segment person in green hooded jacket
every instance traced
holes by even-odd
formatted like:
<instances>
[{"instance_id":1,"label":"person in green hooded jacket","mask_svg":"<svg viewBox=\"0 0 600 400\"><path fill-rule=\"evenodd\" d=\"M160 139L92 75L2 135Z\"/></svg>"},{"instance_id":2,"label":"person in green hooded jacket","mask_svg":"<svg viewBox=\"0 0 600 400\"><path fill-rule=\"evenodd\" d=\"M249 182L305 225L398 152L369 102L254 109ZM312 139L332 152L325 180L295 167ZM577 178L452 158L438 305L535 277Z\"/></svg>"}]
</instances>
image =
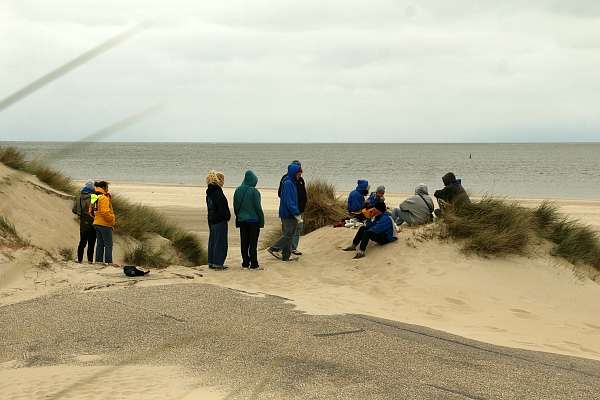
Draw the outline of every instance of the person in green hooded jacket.
<instances>
[{"instance_id":1,"label":"person in green hooded jacket","mask_svg":"<svg viewBox=\"0 0 600 400\"><path fill-rule=\"evenodd\" d=\"M240 230L240 243L242 259L242 267L245 268L255 269L259 268L257 257L257 248L260 229L264 227L264 215L261 204L261 197L260 192L255 188L258 181L257 176L250 170L246 171L244 181L236 190L234 194L234 210L236 217L236 225Z\"/></svg>"}]
</instances>

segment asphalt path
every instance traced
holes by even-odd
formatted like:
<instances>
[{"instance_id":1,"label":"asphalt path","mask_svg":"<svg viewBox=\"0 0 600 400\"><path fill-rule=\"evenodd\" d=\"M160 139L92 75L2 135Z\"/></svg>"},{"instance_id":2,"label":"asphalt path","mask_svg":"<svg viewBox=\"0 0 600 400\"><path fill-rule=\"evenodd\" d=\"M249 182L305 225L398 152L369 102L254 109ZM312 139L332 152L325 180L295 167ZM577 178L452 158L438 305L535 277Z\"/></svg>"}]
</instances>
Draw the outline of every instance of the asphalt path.
<instances>
[{"instance_id":1,"label":"asphalt path","mask_svg":"<svg viewBox=\"0 0 600 400\"><path fill-rule=\"evenodd\" d=\"M272 296L261 297L201 283L139 288L80 292L66 292L0 308L0 363L18 359L20 366L37 366L73 363L72 354L101 354L105 356L97 364L118 368L124 365L181 365L196 376L200 385L225 387L229 393L227 399L591 399L600 399L600 361L494 346L422 327L360 315L315 316L296 311L285 299ZM83 383L74 379L72 385L47 399L56 399Z\"/></svg>"}]
</instances>

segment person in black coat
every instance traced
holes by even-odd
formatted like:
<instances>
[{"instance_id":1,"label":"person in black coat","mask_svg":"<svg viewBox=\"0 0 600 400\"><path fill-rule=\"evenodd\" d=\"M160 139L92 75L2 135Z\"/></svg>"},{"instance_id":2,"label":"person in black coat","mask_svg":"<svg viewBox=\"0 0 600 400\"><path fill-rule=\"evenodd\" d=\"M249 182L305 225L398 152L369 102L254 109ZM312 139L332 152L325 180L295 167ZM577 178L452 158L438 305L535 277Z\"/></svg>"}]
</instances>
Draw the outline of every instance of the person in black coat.
<instances>
[{"instance_id":1,"label":"person in black coat","mask_svg":"<svg viewBox=\"0 0 600 400\"><path fill-rule=\"evenodd\" d=\"M227 199L224 194L222 188L224 184L224 173L210 170L206 178L207 187L206 192L206 201L208 212L209 235L208 248L208 260L209 268L214 269L225 269L224 264L227 256L228 246L228 222L231 217Z\"/></svg>"},{"instance_id":2,"label":"person in black coat","mask_svg":"<svg viewBox=\"0 0 600 400\"><path fill-rule=\"evenodd\" d=\"M457 179L454 173L449 172L442 177L445 188L435 191L434 195L438 201L441 210L436 210L436 215L440 215L448 205L459 206L466 203L470 203L469 197L462 185L460 179Z\"/></svg>"},{"instance_id":3,"label":"person in black coat","mask_svg":"<svg viewBox=\"0 0 600 400\"><path fill-rule=\"evenodd\" d=\"M299 178L295 181L298 195L298 207L300 211L301 215L301 220L307 204L307 193L304 179L300 175ZM298 224L292 241L292 254L297 255L302 255L302 253L298 250L299 240L302 233L304 226L304 222ZM278 190L278 196L281 197L282 186L284 179L288 176L285 174L281 178ZM295 160L291 163L297 165L302 168L301 164L299 160Z\"/></svg>"}]
</instances>

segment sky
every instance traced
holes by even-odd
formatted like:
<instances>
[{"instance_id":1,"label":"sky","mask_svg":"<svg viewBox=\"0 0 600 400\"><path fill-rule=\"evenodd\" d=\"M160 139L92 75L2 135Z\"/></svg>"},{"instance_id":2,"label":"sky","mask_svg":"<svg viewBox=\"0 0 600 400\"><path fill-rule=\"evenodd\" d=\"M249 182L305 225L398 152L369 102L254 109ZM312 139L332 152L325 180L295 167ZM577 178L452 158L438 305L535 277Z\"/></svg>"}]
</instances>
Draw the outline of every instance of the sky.
<instances>
[{"instance_id":1,"label":"sky","mask_svg":"<svg viewBox=\"0 0 600 400\"><path fill-rule=\"evenodd\" d=\"M255 142L521 142L600 141L600 1L594 0L471 0L331 0L226 0L52 0L2 0L0 10L0 100L47 73L110 38L142 22L149 22L149 28L0 112L0 140L79 140L151 107L155 107L140 120L105 137L108 141Z\"/></svg>"}]
</instances>

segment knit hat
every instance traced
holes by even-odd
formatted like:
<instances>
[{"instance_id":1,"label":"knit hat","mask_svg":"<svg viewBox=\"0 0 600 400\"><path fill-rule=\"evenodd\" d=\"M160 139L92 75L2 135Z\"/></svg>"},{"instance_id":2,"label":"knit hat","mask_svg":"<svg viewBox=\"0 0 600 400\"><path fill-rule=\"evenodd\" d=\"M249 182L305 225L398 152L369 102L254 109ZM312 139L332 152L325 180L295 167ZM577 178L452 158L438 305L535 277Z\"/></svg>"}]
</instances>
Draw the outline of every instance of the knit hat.
<instances>
[{"instance_id":1,"label":"knit hat","mask_svg":"<svg viewBox=\"0 0 600 400\"><path fill-rule=\"evenodd\" d=\"M385 193L385 186L381 185L377 187L376 192L379 193Z\"/></svg>"},{"instance_id":2,"label":"knit hat","mask_svg":"<svg viewBox=\"0 0 600 400\"><path fill-rule=\"evenodd\" d=\"M206 177L206 181L207 185L213 184L217 184L218 186L223 187L224 183L224 176L223 172L212 170L210 170L207 175Z\"/></svg>"}]
</instances>

